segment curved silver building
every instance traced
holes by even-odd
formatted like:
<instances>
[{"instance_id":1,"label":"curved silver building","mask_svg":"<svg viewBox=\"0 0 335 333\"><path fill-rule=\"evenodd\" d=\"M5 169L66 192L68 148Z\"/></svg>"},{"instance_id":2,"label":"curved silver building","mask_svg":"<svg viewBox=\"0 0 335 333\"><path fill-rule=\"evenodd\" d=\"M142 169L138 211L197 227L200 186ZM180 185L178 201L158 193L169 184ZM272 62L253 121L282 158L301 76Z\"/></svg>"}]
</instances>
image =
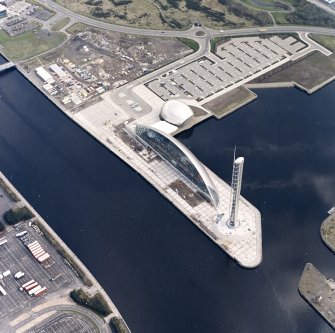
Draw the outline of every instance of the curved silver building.
<instances>
[{"instance_id":1,"label":"curved silver building","mask_svg":"<svg viewBox=\"0 0 335 333\"><path fill-rule=\"evenodd\" d=\"M151 127L143 125L136 125L135 132L137 137L140 142L154 151L163 159L175 169L195 185L205 196L209 198L214 207L218 207L219 203L219 196L216 188L203 165L193 154L189 149L173 137L169 135Z\"/></svg>"}]
</instances>

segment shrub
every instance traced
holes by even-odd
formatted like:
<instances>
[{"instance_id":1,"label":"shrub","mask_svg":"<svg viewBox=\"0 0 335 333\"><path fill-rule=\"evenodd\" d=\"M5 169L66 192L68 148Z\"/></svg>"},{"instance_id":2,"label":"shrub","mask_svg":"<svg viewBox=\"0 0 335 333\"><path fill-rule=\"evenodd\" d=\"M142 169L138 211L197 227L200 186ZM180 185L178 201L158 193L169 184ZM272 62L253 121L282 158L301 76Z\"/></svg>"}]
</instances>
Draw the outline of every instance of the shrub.
<instances>
[{"instance_id":1,"label":"shrub","mask_svg":"<svg viewBox=\"0 0 335 333\"><path fill-rule=\"evenodd\" d=\"M109 307L107 303L100 293L98 293L92 297L90 297L81 289L77 289L79 290L74 290L70 292L70 296L73 300L75 302L78 304L88 308L105 317L111 313L111 309Z\"/></svg>"},{"instance_id":2,"label":"shrub","mask_svg":"<svg viewBox=\"0 0 335 333\"><path fill-rule=\"evenodd\" d=\"M4 231L5 229L5 228L4 224L0 221L0 232Z\"/></svg>"},{"instance_id":3,"label":"shrub","mask_svg":"<svg viewBox=\"0 0 335 333\"><path fill-rule=\"evenodd\" d=\"M115 329L117 332L118 333L127 333L128 331L122 319L118 317L112 317L110 321L110 327Z\"/></svg>"},{"instance_id":4,"label":"shrub","mask_svg":"<svg viewBox=\"0 0 335 333\"><path fill-rule=\"evenodd\" d=\"M6 221L9 225L13 225L21 221L30 219L34 217L33 213L25 206L23 207L13 207L4 214L5 219Z\"/></svg>"}]
</instances>

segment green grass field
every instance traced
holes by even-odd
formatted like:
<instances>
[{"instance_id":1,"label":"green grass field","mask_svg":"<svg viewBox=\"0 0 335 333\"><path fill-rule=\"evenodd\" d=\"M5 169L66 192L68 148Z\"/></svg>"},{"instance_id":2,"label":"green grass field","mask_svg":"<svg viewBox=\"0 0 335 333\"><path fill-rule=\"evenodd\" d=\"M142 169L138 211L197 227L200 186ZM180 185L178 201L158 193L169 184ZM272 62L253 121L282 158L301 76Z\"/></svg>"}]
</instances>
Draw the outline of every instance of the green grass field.
<instances>
[{"instance_id":1,"label":"green grass field","mask_svg":"<svg viewBox=\"0 0 335 333\"><path fill-rule=\"evenodd\" d=\"M199 49L199 45L195 40L187 38L179 38L183 43L189 47L194 51L198 51Z\"/></svg>"},{"instance_id":2,"label":"green grass field","mask_svg":"<svg viewBox=\"0 0 335 333\"><path fill-rule=\"evenodd\" d=\"M276 11L281 11L285 10L290 11L290 8L283 5L282 4L283 8L279 8L278 5L276 6L276 2L278 4L278 2L273 0L256 0L258 1L250 0L239 0L248 6L259 10L275 12Z\"/></svg>"},{"instance_id":3,"label":"green grass field","mask_svg":"<svg viewBox=\"0 0 335 333\"><path fill-rule=\"evenodd\" d=\"M72 34L76 34L80 32L86 30L84 29L91 27L87 25L82 23L76 23L70 26L70 27L66 29L66 32Z\"/></svg>"},{"instance_id":4,"label":"green grass field","mask_svg":"<svg viewBox=\"0 0 335 333\"><path fill-rule=\"evenodd\" d=\"M320 35L314 34L312 34L308 36L315 41L329 50L333 52L335 52L335 37L331 36Z\"/></svg>"},{"instance_id":5,"label":"green grass field","mask_svg":"<svg viewBox=\"0 0 335 333\"><path fill-rule=\"evenodd\" d=\"M70 22L70 18L68 17L66 17L58 21L51 27L51 31L58 31L64 27Z\"/></svg>"},{"instance_id":6,"label":"green grass field","mask_svg":"<svg viewBox=\"0 0 335 333\"><path fill-rule=\"evenodd\" d=\"M31 31L18 36L12 38L6 34L3 30L0 30L0 44L2 47L2 53L11 60L15 60L14 61L27 59L54 48L61 44L66 38L66 34L59 32L45 32L39 31L35 32Z\"/></svg>"}]
</instances>

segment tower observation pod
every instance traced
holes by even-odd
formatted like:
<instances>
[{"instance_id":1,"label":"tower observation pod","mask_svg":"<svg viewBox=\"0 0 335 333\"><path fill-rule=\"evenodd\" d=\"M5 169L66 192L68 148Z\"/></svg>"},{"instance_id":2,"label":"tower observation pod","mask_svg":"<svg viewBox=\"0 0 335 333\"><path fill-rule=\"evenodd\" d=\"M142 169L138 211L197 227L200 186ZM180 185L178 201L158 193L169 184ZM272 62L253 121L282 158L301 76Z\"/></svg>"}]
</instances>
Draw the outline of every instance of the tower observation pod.
<instances>
[{"instance_id":1,"label":"tower observation pod","mask_svg":"<svg viewBox=\"0 0 335 333\"><path fill-rule=\"evenodd\" d=\"M241 187L244 161L244 157L238 157L234 162L233 166L232 179L231 189L230 202L230 207L229 218L227 222L228 227L232 228L236 228L239 224L238 219L238 211L240 196Z\"/></svg>"}]
</instances>

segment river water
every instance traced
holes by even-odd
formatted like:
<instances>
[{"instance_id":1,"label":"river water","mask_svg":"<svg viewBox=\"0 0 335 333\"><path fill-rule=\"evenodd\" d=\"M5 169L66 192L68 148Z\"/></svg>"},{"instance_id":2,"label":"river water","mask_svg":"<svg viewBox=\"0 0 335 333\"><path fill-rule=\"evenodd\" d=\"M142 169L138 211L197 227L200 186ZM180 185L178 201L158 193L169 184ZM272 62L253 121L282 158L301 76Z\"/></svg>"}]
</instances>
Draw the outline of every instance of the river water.
<instances>
[{"instance_id":1,"label":"river water","mask_svg":"<svg viewBox=\"0 0 335 333\"><path fill-rule=\"evenodd\" d=\"M66 117L15 70L0 75L0 168L26 198L41 214L99 280L126 319L134 333L169 333L174 332L239 333L272 332L327 333L333 331L299 295L297 289L299 279L306 262L311 262L326 275L335 277L335 257L323 244L319 235L319 226L335 200L335 109L335 83L310 96L294 89L256 90L259 99L221 121L212 119L179 136L180 140L190 147L196 156L226 181L230 181L234 145L238 155L245 156L245 168L242 194L261 210L263 233L263 263L253 271L241 268L216 246L142 178Z\"/></svg>"}]
</instances>

